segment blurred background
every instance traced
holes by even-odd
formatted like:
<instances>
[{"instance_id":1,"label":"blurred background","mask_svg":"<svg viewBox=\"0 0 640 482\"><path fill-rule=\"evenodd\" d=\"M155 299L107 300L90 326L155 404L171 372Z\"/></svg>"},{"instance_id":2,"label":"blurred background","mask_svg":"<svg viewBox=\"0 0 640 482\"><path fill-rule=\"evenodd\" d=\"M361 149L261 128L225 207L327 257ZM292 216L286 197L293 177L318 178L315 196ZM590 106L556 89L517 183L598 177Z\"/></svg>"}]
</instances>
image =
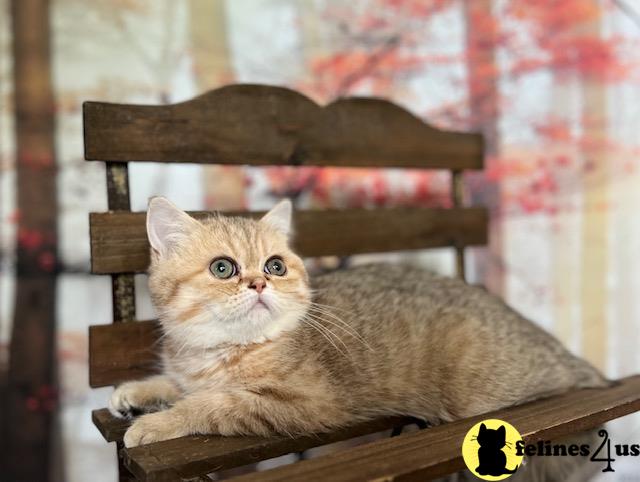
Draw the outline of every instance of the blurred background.
<instances>
[{"instance_id":1,"label":"blurred background","mask_svg":"<svg viewBox=\"0 0 640 482\"><path fill-rule=\"evenodd\" d=\"M640 0L625 0L115 0L0 0L0 365L2 454L42 465L51 480L116 481L115 447L104 442L90 421L90 409L104 407L111 389L90 390L87 381L87 326L111 322L111 279L89 274L88 212L107 210L104 164L83 161L81 105L84 100L157 104L183 101L212 88L235 82L266 83L296 88L322 105L340 96L359 95L387 97L434 125L446 129L483 131L488 141L485 173L465 175L467 202L490 207L492 219L490 247L472 250L467 262L471 283L481 283L614 378L640 371L640 215ZM166 195L184 209L265 209L283 195L306 207L448 206L449 179L446 173L404 170L304 169L137 164L130 167L133 210L144 210L149 195ZM395 254L445 273L453 273L453 255L447 249L428 253ZM615 442L640 441L640 421L632 417L612 424ZM622 460L603 480L639 480L637 462ZM142 275L137 280L139 319L153 318ZM23 404L28 419L8 418L6 404Z\"/></svg>"}]
</instances>

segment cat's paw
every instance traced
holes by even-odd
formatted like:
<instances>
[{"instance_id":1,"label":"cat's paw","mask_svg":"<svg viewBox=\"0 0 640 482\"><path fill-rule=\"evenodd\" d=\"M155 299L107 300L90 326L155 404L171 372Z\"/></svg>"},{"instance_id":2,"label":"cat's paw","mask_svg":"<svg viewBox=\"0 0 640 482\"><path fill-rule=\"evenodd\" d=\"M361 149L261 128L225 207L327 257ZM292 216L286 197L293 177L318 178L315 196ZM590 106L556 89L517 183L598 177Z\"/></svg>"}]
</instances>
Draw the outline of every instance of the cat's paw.
<instances>
[{"instance_id":1,"label":"cat's paw","mask_svg":"<svg viewBox=\"0 0 640 482\"><path fill-rule=\"evenodd\" d=\"M148 383L144 382L125 382L115 389L109 401L109 409L112 415L118 418L130 419L146 413L166 408L166 404L164 404L150 388Z\"/></svg>"},{"instance_id":2,"label":"cat's paw","mask_svg":"<svg viewBox=\"0 0 640 482\"><path fill-rule=\"evenodd\" d=\"M135 421L133 423L126 432L123 440L126 447L133 447L180 437L190 434L186 431L184 422L170 410L166 411L148 414L142 416Z\"/></svg>"}]
</instances>

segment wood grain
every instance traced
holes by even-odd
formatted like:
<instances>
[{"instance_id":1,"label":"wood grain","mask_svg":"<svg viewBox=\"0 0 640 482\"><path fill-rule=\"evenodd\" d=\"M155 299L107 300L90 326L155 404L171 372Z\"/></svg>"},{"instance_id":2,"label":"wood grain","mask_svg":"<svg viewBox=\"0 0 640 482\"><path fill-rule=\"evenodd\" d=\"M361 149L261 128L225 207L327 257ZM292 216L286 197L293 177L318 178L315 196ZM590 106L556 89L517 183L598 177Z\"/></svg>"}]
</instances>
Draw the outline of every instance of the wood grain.
<instances>
[{"instance_id":1,"label":"wood grain","mask_svg":"<svg viewBox=\"0 0 640 482\"><path fill-rule=\"evenodd\" d=\"M121 442L125 433L131 422L129 420L117 418L112 415L107 408L92 410L92 421L107 442Z\"/></svg>"},{"instance_id":2,"label":"wood grain","mask_svg":"<svg viewBox=\"0 0 640 482\"><path fill-rule=\"evenodd\" d=\"M293 245L299 255L306 256L346 255L452 246L486 245L488 215L484 208L423 209L402 209L299 211L294 214L296 236ZM145 213L108 212L110 213L90 213L91 260L93 273L104 274L146 271L149 261L149 248L145 226ZM238 215L260 216L264 213L232 213ZM208 213L190 213L197 218L206 217Z\"/></svg>"},{"instance_id":3,"label":"wood grain","mask_svg":"<svg viewBox=\"0 0 640 482\"><path fill-rule=\"evenodd\" d=\"M157 322L151 321L139 321L141 322L117 323L109 325L98 325L89 327L89 385L94 388L110 385L114 385L127 380L139 379L159 371L159 366L157 354L158 348L156 343L161 335Z\"/></svg>"},{"instance_id":4,"label":"wood grain","mask_svg":"<svg viewBox=\"0 0 640 482\"><path fill-rule=\"evenodd\" d=\"M251 474L234 479L240 482L279 482L285 480L302 480L306 482L391 481L395 482L424 481L455 472L464 468L460 447L466 432L476 423L484 419L495 418L509 422L517 429L527 442L535 442L539 440L551 440L597 427L608 421L640 410L640 376L634 376L622 380L612 388L578 390L559 396L435 427L415 433L375 442L362 446L263 472ZM592 453L598 447L592 447Z\"/></svg>"},{"instance_id":5,"label":"wood grain","mask_svg":"<svg viewBox=\"0 0 640 482\"><path fill-rule=\"evenodd\" d=\"M176 481L257 462L293 452L299 452L315 447L391 429L395 427L410 424L413 419L406 417L391 417L360 423L328 433L296 437L276 436L268 438L251 436L226 437L218 436L193 436L127 449L123 452L125 466L141 481Z\"/></svg>"},{"instance_id":6,"label":"wood grain","mask_svg":"<svg viewBox=\"0 0 640 482\"><path fill-rule=\"evenodd\" d=\"M106 162L106 169L108 210L113 211L130 211L130 196L128 166L126 163L122 163ZM112 277L112 299L113 321L115 323L135 320L135 280L133 274L114 274Z\"/></svg>"},{"instance_id":7,"label":"wood grain","mask_svg":"<svg viewBox=\"0 0 640 482\"><path fill-rule=\"evenodd\" d=\"M243 165L304 165L354 167L402 167L444 169L481 169L483 165L483 142L481 134L448 132L435 129L399 106L385 100L373 98L344 98L322 107L298 92L280 87L244 84L222 87L183 103L159 106L114 104L98 102L85 102L83 106L85 158L91 160L126 162L131 161L188 162Z\"/></svg>"}]
</instances>

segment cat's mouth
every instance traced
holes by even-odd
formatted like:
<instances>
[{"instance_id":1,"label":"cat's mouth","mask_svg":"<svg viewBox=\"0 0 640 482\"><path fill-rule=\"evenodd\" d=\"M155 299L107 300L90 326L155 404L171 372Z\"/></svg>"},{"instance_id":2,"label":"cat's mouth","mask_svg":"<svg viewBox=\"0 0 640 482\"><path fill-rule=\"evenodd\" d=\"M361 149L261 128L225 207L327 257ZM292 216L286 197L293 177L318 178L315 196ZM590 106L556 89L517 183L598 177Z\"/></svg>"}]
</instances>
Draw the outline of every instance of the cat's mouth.
<instances>
[{"instance_id":1,"label":"cat's mouth","mask_svg":"<svg viewBox=\"0 0 640 482\"><path fill-rule=\"evenodd\" d=\"M263 309L269 311L270 311L269 307L268 306L261 297L258 297L255 302L251 309L254 310L259 310Z\"/></svg>"}]
</instances>

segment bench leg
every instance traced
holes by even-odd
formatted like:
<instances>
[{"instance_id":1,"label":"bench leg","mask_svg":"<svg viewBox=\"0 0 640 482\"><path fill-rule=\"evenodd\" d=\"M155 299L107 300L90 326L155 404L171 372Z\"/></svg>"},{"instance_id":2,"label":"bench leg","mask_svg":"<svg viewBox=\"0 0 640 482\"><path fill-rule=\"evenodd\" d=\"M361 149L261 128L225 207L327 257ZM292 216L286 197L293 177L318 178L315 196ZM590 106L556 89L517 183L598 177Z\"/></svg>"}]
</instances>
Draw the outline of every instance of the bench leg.
<instances>
[{"instance_id":1,"label":"bench leg","mask_svg":"<svg viewBox=\"0 0 640 482\"><path fill-rule=\"evenodd\" d=\"M123 460L121 454L122 449L124 448L124 444L121 442L117 442L116 444L118 464L118 473L120 482L132 482L136 480L135 478L124 465Z\"/></svg>"}]
</instances>

